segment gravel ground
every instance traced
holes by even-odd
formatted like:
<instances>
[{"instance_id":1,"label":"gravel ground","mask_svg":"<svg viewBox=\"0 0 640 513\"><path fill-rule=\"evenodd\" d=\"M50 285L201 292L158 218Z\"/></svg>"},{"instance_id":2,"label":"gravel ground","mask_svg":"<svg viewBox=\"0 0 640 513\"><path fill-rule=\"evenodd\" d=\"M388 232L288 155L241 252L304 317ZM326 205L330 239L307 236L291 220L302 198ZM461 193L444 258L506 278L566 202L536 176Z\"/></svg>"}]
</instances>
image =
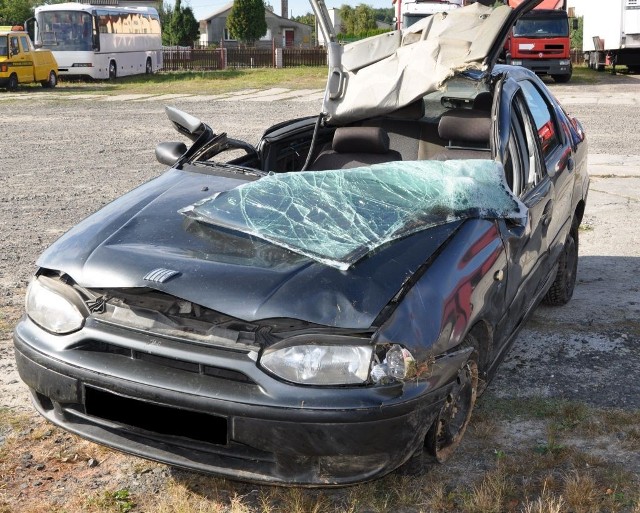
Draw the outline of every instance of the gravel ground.
<instances>
[{"instance_id":1,"label":"gravel ground","mask_svg":"<svg viewBox=\"0 0 640 513\"><path fill-rule=\"evenodd\" d=\"M107 101L47 99L44 93L23 98L0 100L3 136L0 142L2 195L0 205L0 406L29 411L26 388L19 382L12 359L11 328L22 312L25 287L35 269L37 255L74 224L121 194L163 172L163 166L154 161L154 146L161 141L181 139L166 120L161 101ZM614 169L593 179L581 240L579 276L574 298L565 308L553 309L541 307L519 337L483 400L499 397L554 397L580 401L599 407L640 409L640 237L635 223L640 213L640 167L628 177L618 177ZM567 100L567 110L582 121L588 134L590 154L612 154L623 164L639 156L640 117L635 97L640 81L628 76L593 86L551 86L557 96ZM318 112L319 100L299 101L251 102L212 101L199 103L190 98L169 102L209 122L216 131L255 143L269 124ZM153 478L153 487L169 473L165 467L156 467L143 478L133 470L124 479L127 486ZM630 455L629 469L640 473L640 455ZM595 100L605 96L620 100L604 104Z\"/></svg>"}]
</instances>

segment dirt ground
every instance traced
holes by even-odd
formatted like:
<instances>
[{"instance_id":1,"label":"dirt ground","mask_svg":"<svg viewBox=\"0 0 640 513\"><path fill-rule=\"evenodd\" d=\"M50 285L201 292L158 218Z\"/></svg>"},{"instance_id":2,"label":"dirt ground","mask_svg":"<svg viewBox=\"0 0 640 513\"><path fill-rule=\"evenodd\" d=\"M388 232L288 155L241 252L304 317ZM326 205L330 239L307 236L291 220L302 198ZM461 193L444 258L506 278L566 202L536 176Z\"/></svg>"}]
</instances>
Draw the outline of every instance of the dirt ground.
<instances>
[{"instance_id":1,"label":"dirt ground","mask_svg":"<svg viewBox=\"0 0 640 513\"><path fill-rule=\"evenodd\" d=\"M563 308L540 307L521 334L480 403L506 399L532 398L565 399L598 408L616 408L628 411L640 410L640 233L636 226L640 213L640 111L637 98L640 80L625 77L591 86L551 86L554 93L565 102L566 110L582 121L588 135L592 179L587 209L580 234L580 255L578 281L573 300ZM31 414L27 391L18 378L13 361L11 331L22 312L26 285L34 271L38 254L74 224L131 188L162 173L163 167L154 160L154 146L161 141L181 139L165 119L162 100L94 99L66 99L41 93L3 99L0 92L0 109L3 128L0 143L0 357L0 408ZM114 489L159 488L168 475L183 475L160 465L148 465L142 474L137 460L94 449L85 450L105 462L93 474L84 466L81 474L64 471L67 480L61 485L59 475L37 485L28 459L17 463L11 490L1 490L10 505L34 499L47 489L60 504L71 483L91 489L108 486ZM209 122L216 131L255 143L268 124L318 112L318 98L307 101L198 101L192 97L175 99L169 103ZM640 454L612 441L599 440L588 449L615 460L627 470L640 477ZM499 426L504 447L516 447L524 440L543 436L535 426L514 422ZM448 464L452 476L462 475L469 461L463 457ZM4 439L0 432L0 449Z\"/></svg>"}]
</instances>

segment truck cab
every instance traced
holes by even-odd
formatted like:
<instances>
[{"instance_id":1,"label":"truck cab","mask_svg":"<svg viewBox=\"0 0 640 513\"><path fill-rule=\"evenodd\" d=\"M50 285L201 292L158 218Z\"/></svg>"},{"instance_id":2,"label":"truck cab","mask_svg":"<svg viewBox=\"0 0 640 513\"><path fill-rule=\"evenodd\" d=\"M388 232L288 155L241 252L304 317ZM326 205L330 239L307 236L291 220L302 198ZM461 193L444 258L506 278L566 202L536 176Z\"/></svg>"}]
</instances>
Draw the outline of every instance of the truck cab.
<instances>
[{"instance_id":1,"label":"truck cab","mask_svg":"<svg viewBox=\"0 0 640 513\"><path fill-rule=\"evenodd\" d=\"M543 0L537 7L520 18L514 26L505 46L506 62L509 64L523 66L539 75L549 75L557 82L568 82L572 74L572 67L570 53L570 36L569 21L566 8L566 0ZM509 6L514 7L520 4L522 0L505 0Z\"/></svg>"},{"instance_id":2,"label":"truck cab","mask_svg":"<svg viewBox=\"0 0 640 513\"><path fill-rule=\"evenodd\" d=\"M35 48L28 34L19 27L0 27L0 86L10 90L15 90L21 84L39 82L45 87L53 88L57 84L58 70L57 63L51 51Z\"/></svg>"}]
</instances>

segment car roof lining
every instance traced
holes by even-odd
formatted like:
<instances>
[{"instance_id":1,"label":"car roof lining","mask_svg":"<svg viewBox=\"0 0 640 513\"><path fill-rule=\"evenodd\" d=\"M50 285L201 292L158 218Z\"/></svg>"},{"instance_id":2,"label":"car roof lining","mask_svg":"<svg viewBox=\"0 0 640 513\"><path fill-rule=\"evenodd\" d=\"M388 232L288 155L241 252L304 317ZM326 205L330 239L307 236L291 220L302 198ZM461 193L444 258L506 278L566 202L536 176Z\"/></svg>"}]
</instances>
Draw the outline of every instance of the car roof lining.
<instances>
[{"instance_id":1,"label":"car roof lining","mask_svg":"<svg viewBox=\"0 0 640 513\"><path fill-rule=\"evenodd\" d=\"M393 112L436 90L442 89L445 82L455 75L470 69L481 70L503 26L513 10L506 6L491 8L476 3L447 13L440 13L419 21L401 34L396 31L347 45L338 50L339 54L334 60L338 63L342 83L339 95L331 94L332 81L328 81L328 88L323 105L323 111L329 123L342 124Z\"/></svg>"}]
</instances>

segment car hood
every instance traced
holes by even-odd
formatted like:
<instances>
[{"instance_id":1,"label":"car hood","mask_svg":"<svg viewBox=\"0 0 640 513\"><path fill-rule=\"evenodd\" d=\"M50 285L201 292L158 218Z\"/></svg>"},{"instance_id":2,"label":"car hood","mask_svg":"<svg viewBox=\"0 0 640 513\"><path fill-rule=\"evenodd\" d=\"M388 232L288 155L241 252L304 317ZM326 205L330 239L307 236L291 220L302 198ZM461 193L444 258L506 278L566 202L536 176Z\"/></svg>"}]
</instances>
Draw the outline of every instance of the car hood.
<instances>
[{"instance_id":1,"label":"car hood","mask_svg":"<svg viewBox=\"0 0 640 513\"><path fill-rule=\"evenodd\" d=\"M118 199L76 226L50 247L38 260L39 267L65 272L79 285L88 288L149 288L167 293L228 315L251 322L271 318L293 318L322 325L359 329L368 329L385 305L396 295L406 281L457 231L462 220L437 226L379 248L346 271L335 269L255 237L198 222L181 215L178 210L218 192L229 190L247 181L243 176L222 172L215 176L203 173L202 169L192 166L185 170L172 170Z\"/></svg>"},{"instance_id":2,"label":"car hood","mask_svg":"<svg viewBox=\"0 0 640 513\"><path fill-rule=\"evenodd\" d=\"M504 5L493 8L477 3L458 9L426 17L405 30L386 33L343 46L333 42L329 44L329 76L323 104L323 111L329 123L340 124L387 114L399 109L430 93L442 88L446 80L462 72L473 69L490 72L504 46L504 42L511 28L518 18L538 5L543 0L524 0L516 9ZM323 24L322 6L311 0L319 21Z\"/></svg>"}]
</instances>

